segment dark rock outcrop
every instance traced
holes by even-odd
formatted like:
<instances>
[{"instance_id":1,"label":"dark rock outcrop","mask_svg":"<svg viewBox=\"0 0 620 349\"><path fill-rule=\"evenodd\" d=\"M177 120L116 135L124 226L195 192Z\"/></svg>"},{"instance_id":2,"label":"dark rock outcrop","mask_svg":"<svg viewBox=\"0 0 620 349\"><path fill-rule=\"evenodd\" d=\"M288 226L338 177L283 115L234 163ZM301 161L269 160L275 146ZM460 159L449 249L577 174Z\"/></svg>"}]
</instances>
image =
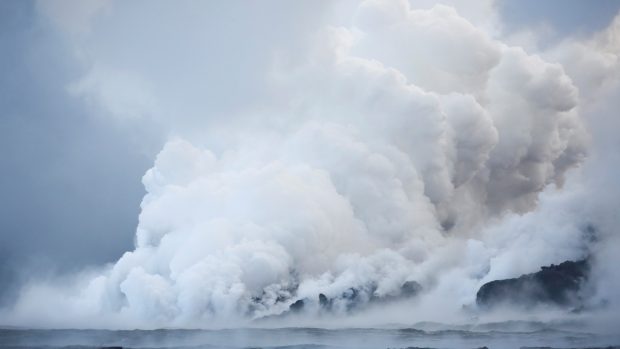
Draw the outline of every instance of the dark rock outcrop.
<instances>
[{"instance_id":1,"label":"dark rock outcrop","mask_svg":"<svg viewBox=\"0 0 620 349\"><path fill-rule=\"evenodd\" d=\"M349 288L340 295L330 299L324 294L319 294L319 303L322 309L330 311L334 303L338 300L346 304L346 310L351 311L369 304L383 303L416 296L421 289L421 287L416 281L406 281L401 286L400 291L396 294L379 296L374 292L377 290L377 286L373 284L363 288Z\"/></svg>"},{"instance_id":2,"label":"dark rock outcrop","mask_svg":"<svg viewBox=\"0 0 620 349\"><path fill-rule=\"evenodd\" d=\"M567 261L560 264L542 267L539 272L523 275L517 278L492 281L483 285L478 291L476 300L478 305L484 308L489 308L501 304L514 304L529 307L541 304L547 304L565 307L579 306L581 301L579 293L590 270L589 261L585 259L580 261Z\"/></svg>"},{"instance_id":3,"label":"dark rock outcrop","mask_svg":"<svg viewBox=\"0 0 620 349\"><path fill-rule=\"evenodd\" d=\"M305 300L301 299L300 299L296 301L289 306L289 310L295 312L297 312L302 311L305 305Z\"/></svg>"},{"instance_id":4,"label":"dark rock outcrop","mask_svg":"<svg viewBox=\"0 0 620 349\"><path fill-rule=\"evenodd\" d=\"M358 288L350 288L335 297L329 297L322 293L318 294L318 304L321 310L326 312L333 311L337 303L340 310L353 311L369 304L394 301L399 299L408 298L416 296L422 287L415 281L408 281L403 283L398 294L379 296L375 294L377 286L373 284ZM312 301L308 299L300 299L289 305L289 312L301 312L308 303L312 303L316 304L316 301Z\"/></svg>"}]
</instances>

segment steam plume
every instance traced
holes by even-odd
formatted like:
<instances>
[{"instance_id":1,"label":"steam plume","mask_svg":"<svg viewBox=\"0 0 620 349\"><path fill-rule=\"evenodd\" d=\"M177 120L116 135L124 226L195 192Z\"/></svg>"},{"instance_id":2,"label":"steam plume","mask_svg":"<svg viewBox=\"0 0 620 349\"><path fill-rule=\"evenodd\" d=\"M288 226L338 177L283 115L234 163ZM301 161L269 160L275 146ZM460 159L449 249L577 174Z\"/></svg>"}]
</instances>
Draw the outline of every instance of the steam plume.
<instances>
[{"instance_id":1,"label":"steam plume","mask_svg":"<svg viewBox=\"0 0 620 349\"><path fill-rule=\"evenodd\" d=\"M362 1L348 26L325 26L306 35L304 43L282 48L270 59L266 76L251 76L247 93L253 94L256 86L269 91L228 115L198 123L199 130L188 131L186 124L167 115L178 103L150 88L167 79L108 71L103 61L69 90L120 117L146 115L174 130L143 180L146 191L136 233L135 249L104 269L78 275L67 287L47 282L28 285L8 313L14 324L78 326L88 319L88 327L222 326L283 314L297 300L309 300L307 311L318 313L320 293L332 300L334 317L347 314L352 300L344 295L353 288L361 301L401 296L405 283L416 282L422 287L419 302L410 305L420 319L430 318L429 307L442 307L455 315L463 305L472 305L479 285L489 280L534 271L539 266L600 252L582 235L587 222L596 225L601 239L617 247L613 225L595 217L609 213L600 203L618 203L614 196L579 208L578 202L598 187L574 169L585 161L589 140L587 128L604 135L603 117L596 118L596 106L605 105L595 94L617 92L617 22L591 41L567 42L538 56L500 41L461 17L454 8L441 5L428 9L414 9L405 1ZM603 84L609 73L582 77L582 64L600 64L615 75ZM607 155L603 154L586 167L592 171ZM601 262L609 259L609 247L601 246ZM115 84L126 86L126 94L119 94ZM133 87L141 92L132 100Z\"/></svg>"}]
</instances>

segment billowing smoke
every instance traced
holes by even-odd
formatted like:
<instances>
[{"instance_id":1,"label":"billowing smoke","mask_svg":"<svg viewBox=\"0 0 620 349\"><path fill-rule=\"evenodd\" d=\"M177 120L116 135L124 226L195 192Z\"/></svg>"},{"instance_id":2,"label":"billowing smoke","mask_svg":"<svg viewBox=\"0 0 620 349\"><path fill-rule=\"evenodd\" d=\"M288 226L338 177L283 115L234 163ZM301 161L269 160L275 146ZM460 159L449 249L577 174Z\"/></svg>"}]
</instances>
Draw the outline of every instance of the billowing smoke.
<instances>
[{"instance_id":1,"label":"billowing smoke","mask_svg":"<svg viewBox=\"0 0 620 349\"><path fill-rule=\"evenodd\" d=\"M615 172L620 164L606 153L595 153L583 171L577 168L586 160L590 131L601 138L593 141L595 150L610 149L602 140L615 138L608 125L609 95L617 94L618 60L617 21L605 32L589 40L566 42L537 55L499 41L460 16L454 8L440 5L427 9L414 9L405 1L366 0L357 6L348 25L315 28L293 45L282 45L265 62L268 73L248 77L233 108L225 101L193 128L187 126L189 119L176 120L178 96L187 93L190 106L200 98L193 97L195 82L168 98L167 77L110 71L105 62L95 62L89 73L68 90L121 118L131 115L147 116L172 129L172 135L143 179L145 191L134 248L112 265L67 279L28 284L5 318L16 324L92 327L230 326L283 315L302 300L305 313L318 315L328 302L331 316L346 316L377 300L402 299L416 293L401 314L417 314L407 319L445 319L474 304L476 291L486 281L535 271L542 265L600 254L600 272L608 276L607 263L618 244L615 219L608 221L618 197L595 183L601 180L617 192L612 178L595 178L613 161ZM614 299L604 291L594 291L593 299ZM595 229L595 242L583 233Z\"/></svg>"}]
</instances>

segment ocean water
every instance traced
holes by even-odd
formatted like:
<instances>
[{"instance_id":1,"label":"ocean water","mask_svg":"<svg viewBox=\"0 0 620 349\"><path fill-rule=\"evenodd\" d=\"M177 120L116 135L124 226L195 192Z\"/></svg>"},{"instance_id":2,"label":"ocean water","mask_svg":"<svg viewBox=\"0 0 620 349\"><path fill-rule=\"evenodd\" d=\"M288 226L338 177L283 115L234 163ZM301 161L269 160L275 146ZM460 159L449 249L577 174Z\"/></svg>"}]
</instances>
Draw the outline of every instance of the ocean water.
<instances>
[{"instance_id":1,"label":"ocean water","mask_svg":"<svg viewBox=\"0 0 620 349\"><path fill-rule=\"evenodd\" d=\"M338 329L306 328L260 328L205 330L162 329L158 330L62 330L4 329L0 330L0 348L94 348L111 347L134 348L287 348L292 349L315 348L480 348L499 349L549 347L554 348L593 348L614 347L620 345L620 335L597 334L572 330L563 330L551 328L547 326L530 325L498 324L466 329L456 327L450 328L433 324L421 324L415 328L360 328Z\"/></svg>"}]
</instances>

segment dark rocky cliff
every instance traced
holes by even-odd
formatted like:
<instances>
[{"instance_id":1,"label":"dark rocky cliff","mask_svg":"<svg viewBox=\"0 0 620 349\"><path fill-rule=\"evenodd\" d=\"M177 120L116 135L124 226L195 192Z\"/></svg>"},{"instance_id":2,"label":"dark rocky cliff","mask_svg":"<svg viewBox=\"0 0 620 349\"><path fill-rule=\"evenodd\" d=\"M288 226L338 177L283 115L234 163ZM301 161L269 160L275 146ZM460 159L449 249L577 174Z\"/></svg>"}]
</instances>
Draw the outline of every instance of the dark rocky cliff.
<instances>
[{"instance_id":1,"label":"dark rocky cliff","mask_svg":"<svg viewBox=\"0 0 620 349\"><path fill-rule=\"evenodd\" d=\"M491 281L483 285L477 293L476 301L480 307L487 308L502 304L520 305L529 307L541 304L547 304L565 307L577 307L581 304L580 291L587 278L590 268L589 261L585 259L580 261L567 261L560 264L542 267L540 271L534 273L523 275L517 278Z\"/></svg>"}]
</instances>

